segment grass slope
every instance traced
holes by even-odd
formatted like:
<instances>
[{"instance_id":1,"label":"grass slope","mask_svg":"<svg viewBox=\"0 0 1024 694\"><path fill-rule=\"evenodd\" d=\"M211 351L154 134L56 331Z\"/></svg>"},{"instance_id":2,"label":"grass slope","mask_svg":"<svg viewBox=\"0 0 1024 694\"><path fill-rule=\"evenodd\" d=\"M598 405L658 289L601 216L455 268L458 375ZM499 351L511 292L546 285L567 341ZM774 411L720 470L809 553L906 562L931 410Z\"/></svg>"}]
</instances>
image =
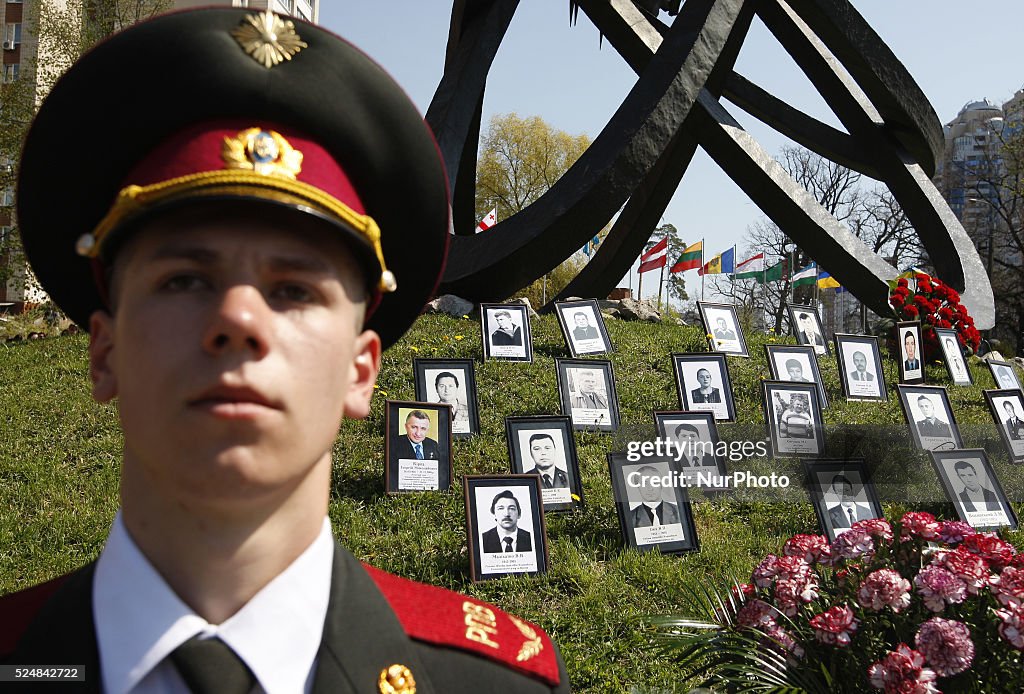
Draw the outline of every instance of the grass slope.
<instances>
[{"instance_id":1,"label":"grass slope","mask_svg":"<svg viewBox=\"0 0 1024 694\"><path fill-rule=\"evenodd\" d=\"M336 532L358 557L389 571L472 594L542 625L560 645L577 692L686 690L686 674L655 654L644 618L656 613L688 612L691 591L747 575L765 553L780 551L783 540L796 532L817 532L816 516L799 487L800 467L796 460L748 460L730 467L791 475L793 487L770 495L746 492L711 500L695 495L694 511L702 551L680 557L623 550L605 460L605 452L624 449L627 441L654 436L651 410L679 408L669 353L706 350L701 328L608 321L624 429L615 435L576 433L587 507L583 512L548 516L551 572L540 578L510 578L474 585L469 582L461 484L450 492L388 497L382 493L384 399L413 399L412 358L480 358L481 350L478 323L427 315L386 355L369 419L343 423L335 447L335 471L330 514ZM85 336L72 336L0 346L0 595L69 571L97 555L117 506L121 440L115 406L96 405L89 397ZM926 455L912 450L893 386L888 403L845 403L833 357L818 359L833 407L824 413L830 455L862 455L873 468L887 517L915 509L955 519ZM477 363L482 436L454 442L455 473L505 473L508 469L503 417L559 412L554 357L569 356L554 316L534 320L535 361L531 364L497 362ZM987 369L976 363L971 366L977 386L950 389L951 401L968 447L985 446L1003 485L1018 511L1024 485L1024 468L1008 464L981 390L995 387ZM729 358L738 414L736 423L719 426L723 441L765 437L758 382L769 375L763 352L764 336L749 335L751 359ZM945 369L935 364L927 369L930 383L946 383ZM886 363L886 381L896 382L895 363ZM1010 533L1010 539L1020 545L1021 533Z\"/></svg>"}]
</instances>

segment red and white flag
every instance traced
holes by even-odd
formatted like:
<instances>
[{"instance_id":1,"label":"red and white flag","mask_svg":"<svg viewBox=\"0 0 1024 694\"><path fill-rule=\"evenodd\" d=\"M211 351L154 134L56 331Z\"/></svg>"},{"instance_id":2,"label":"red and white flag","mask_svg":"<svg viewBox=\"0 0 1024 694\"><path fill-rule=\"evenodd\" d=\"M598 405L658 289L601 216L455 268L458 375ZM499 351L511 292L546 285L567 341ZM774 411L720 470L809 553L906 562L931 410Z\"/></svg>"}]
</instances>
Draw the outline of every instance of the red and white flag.
<instances>
[{"instance_id":1,"label":"red and white flag","mask_svg":"<svg viewBox=\"0 0 1024 694\"><path fill-rule=\"evenodd\" d=\"M667 251L668 241L666 236L640 257L640 265L638 271L640 273L663 267L667 262Z\"/></svg>"},{"instance_id":2,"label":"red and white flag","mask_svg":"<svg viewBox=\"0 0 1024 694\"><path fill-rule=\"evenodd\" d=\"M496 208L494 208L480 221L475 232L478 233L487 230L495 225L497 220L496 217Z\"/></svg>"}]
</instances>

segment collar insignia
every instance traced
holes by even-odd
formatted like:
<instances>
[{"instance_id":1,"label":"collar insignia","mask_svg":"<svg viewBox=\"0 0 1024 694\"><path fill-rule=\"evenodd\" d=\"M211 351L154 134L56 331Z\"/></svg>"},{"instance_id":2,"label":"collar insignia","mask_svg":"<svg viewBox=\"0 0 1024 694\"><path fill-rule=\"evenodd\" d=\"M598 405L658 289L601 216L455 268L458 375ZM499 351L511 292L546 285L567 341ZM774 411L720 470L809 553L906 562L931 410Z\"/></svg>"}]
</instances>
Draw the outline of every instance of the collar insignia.
<instances>
[{"instance_id":1,"label":"collar insignia","mask_svg":"<svg viewBox=\"0 0 1024 694\"><path fill-rule=\"evenodd\" d=\"M292 147L286 139L277 132L254 127L243 131L233 138L225 137L222 148L222 158L227 169L249 170L260 174L280 177L295 180L301 169L303 154Z\"/></svg>"},{"instance_id":2,"label":"collar insignia","mask_svg":"<svg viewBox=\"0 0 1024 694\"><path fill-rule=\"evenodd\" d=\"M297 34L293 22L279 17L268 9L264 12L247 16L240 25L230 33L247 54L268 69L288 60L308 46Z\"/></svg>"}]
</instances>

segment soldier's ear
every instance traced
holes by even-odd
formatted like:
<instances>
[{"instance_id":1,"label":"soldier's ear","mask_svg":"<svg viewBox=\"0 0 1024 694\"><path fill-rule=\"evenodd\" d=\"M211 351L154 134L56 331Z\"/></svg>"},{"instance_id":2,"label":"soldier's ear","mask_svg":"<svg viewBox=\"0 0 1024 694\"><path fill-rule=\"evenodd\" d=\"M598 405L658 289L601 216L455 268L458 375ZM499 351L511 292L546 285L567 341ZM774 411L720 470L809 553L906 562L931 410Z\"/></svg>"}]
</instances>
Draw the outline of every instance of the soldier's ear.
<instances>
[{"instance_id":1,"label":"soldier's ear","mask_svg":"<svg viewBox=\"0 0 1024 694\"><path fill-rule=\"evenodd\" d=\"M99 309L91 314L90 320L89 368L92 385L92 395L97 402L104 403L109 401L116 397L118 389L116 373L111 364L114 347L114 320L110 313Z\"/></svg>"},{"instance_id":2,"label":"soldier's ear","mask_svg":"<svg viewBox=\"0 0 1024 694\"><path fill-rule=\"evenodd\" d=\"M368 330L361 333L355 340L355 351L349 367L351 371L348 389L344 401L344 416L360 420L368 416L374 387L380 369L382 349L381 339L376 332Z\"/></svg>"}]
</instances>

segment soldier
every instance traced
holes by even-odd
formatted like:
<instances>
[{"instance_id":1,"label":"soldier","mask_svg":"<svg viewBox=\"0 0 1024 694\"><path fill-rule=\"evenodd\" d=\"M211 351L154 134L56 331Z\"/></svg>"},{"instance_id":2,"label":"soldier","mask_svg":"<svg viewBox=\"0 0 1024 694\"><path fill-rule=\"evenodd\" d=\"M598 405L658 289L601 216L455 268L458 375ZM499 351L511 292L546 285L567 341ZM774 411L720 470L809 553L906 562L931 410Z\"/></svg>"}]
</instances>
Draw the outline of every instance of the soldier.
<instances>
[{"instance_id":1,"label":"soldier","mask_svg":"<svg viewBox=\"0 0 1024 694\"><path fill-rule=\"evenodd\" d=\"M90 332L89 360L94 399L117 402L124 438L120 508L99 559L67 577L0 599L0 663L84 665L85 683L74 691L137 692L459 692L487 688L528 692L569 691L565 667L544 632L485 603L383 573L360 563L333 539L327 515L333 447L342 417L366 417L383 350L405 333L438 283L447 249L449 204L443 168L430 132L398 85L357 49L318 27L240 8L175 12L129 28L88 53L58 82L42 106L23 150L18 205L25 250L37 277L56 303Z\"/></svg>"}]
</instances>

